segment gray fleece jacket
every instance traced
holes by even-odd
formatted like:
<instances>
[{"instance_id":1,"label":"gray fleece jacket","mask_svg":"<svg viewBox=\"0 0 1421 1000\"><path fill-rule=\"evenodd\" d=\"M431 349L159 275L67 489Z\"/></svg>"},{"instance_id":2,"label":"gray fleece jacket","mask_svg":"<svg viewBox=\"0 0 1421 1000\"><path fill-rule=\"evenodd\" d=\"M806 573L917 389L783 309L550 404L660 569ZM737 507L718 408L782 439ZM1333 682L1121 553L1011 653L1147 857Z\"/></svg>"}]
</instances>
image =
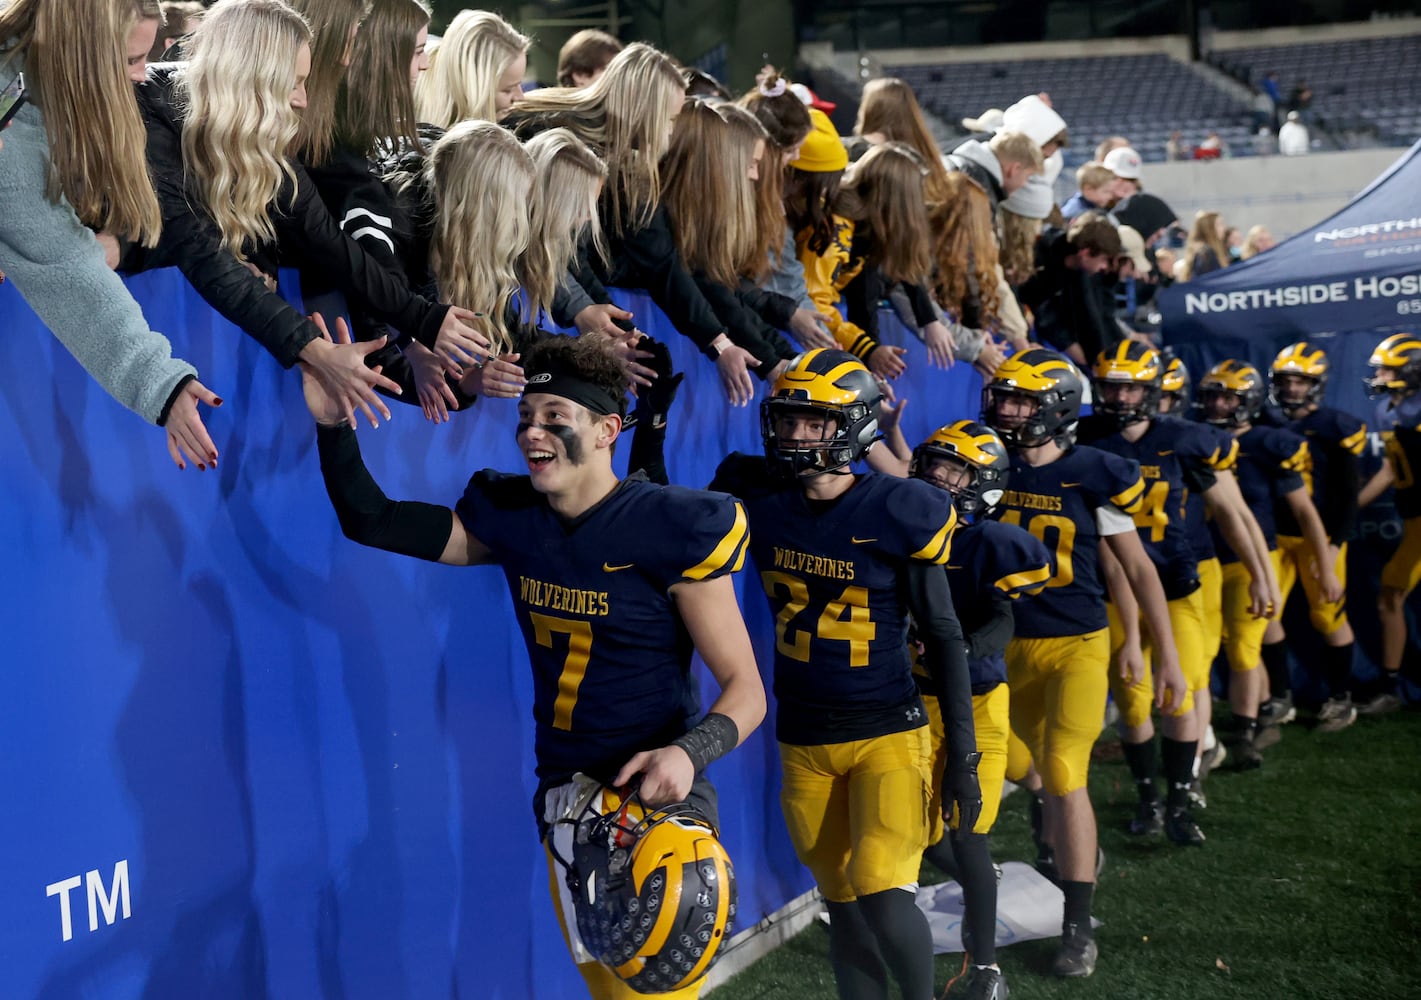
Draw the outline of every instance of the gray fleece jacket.
<instances>
[{"instance_id":1,"label":"gray fleece jacket","mask_svg":"<svg viewBox=\"0 0 1421 1000\"><path fill-rule=\"evenodd\" d=\"M153 424L163 423L178 389L197 373L193 366L172 356L171 344L163 335L150 329L140 308L116 274L107 267L101 247L67 202L53 203L45 197L48 149L43 117L34 105L22 107L3 136L0 152L0 268L50 330L109 394ZM0 316L0 330L11 325L13 317Z\"/></svg>"}]
</instances>

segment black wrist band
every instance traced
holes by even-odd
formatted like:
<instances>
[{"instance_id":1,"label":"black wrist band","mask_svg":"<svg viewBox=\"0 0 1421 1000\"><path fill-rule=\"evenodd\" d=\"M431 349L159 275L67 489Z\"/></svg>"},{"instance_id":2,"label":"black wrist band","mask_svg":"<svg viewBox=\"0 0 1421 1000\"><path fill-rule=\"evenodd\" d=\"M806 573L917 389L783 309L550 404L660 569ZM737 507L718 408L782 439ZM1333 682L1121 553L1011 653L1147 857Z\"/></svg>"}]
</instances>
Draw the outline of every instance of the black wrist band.
<instances>
[{"instance_id":1,"label":"black wrist band","mask_svg":"<svg viewBox=\"0 0 1421 1000\"><path fill-rule=\"evenodd\" d=\"M680 747L688 754L697 773L701 772L713 761L723 756L738 745L739 739L738 727L732 719L720 713L712 713L705 716L699 723L683 736L673 741L671 745Z\"/></svg>"}]
</instances>

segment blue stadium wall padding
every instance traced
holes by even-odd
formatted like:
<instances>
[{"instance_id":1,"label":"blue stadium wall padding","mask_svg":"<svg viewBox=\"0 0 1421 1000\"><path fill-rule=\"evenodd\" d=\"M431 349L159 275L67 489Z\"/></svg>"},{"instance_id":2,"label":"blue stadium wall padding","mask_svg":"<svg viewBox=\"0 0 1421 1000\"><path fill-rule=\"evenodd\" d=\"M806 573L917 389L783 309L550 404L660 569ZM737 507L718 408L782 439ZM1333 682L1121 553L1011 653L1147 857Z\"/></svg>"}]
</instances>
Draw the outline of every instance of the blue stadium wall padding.
<instances>
[{"instance_id":1,"label":"blue stadium wall padding","mask_svg":"<svg viewBox=\"0 0 1421 1000\"><path fill-rule=\"evenodd\" d=\"M342 538L323 491L299 378L218 317L171 270L128 282L151 321L227 403L207 419L222 454L217 471L177 473L168 460L161 431L146 425L99 390L8 285L0 286L0 325L12 364L1 382L0 525L0 660L0 780L7 805L0 831L0 961L6 997L70 998L555 998L584 996L547 900L548 876L532 821L531 690L525 653L498 570L438 567L362 548ZM511 402L490 401L436 429L413 407L395 404L392 424L359 433L368 464L390 496L453 503L477 468L519 469ZM778 753L769 724L714 768L724 833L739 879L742 928L812 887L790 848L778 807ZM674 411L668 457L674 481L702 486L729 449L759 449L758 411L727 409L714 371L641 295L619 295L645 329L667 340L688 376ZM911 441L948 419L975 413L980 383L965 364L946 374L928 368L922 347L912 340L904 393ZM751 570L741 574L742 604L767 677L773 624ZM117 863L126 864L129 916L114 889ZM61 903L68 899L73 938L61 940ZM45 890L79 876L77 890ZM886 315L889 340L903 337Z\"/></svg>"}]
</instances>

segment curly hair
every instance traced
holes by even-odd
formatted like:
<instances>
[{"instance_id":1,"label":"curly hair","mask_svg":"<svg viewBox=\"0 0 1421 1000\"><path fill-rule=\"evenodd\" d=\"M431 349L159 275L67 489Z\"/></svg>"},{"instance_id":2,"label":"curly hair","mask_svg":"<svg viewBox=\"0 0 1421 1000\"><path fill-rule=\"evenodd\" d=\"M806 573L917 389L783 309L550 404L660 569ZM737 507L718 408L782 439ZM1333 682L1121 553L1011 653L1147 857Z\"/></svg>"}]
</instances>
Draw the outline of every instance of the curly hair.
<instances>
[{"instance_id":1,"label":"curly hair","mask_svg":"<svg viewBox=\"0 0 1421 1000\"><path fill-rule=\"evenodd\" d=\"M524 363L524 371L565 371L575 373L577 377L607 392L619 402L618 417L626 418L626 376L617 358L612 354L603 338L591 337L549 336L538 341L529 351Z\"/></svg>"}]
</instances>

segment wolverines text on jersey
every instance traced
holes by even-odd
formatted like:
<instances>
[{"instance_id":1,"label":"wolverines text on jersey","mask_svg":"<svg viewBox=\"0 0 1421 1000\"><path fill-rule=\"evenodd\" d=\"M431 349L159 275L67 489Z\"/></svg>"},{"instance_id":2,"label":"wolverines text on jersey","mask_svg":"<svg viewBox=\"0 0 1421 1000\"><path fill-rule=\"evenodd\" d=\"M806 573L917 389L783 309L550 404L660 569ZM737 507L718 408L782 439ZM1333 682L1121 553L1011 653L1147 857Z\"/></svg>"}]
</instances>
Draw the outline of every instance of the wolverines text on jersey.
<instances>
[{"instance_id":1,"label":"wolverines text on jersey","mask_svg":"<svg viewBox=\"0 0 1421 1000\"><path fill-rule=\"evenodd\" d=\"M807 499L798 484L772 478L764 458L732 454L721 466L712 485L742 497L752 528L751 553L776 622L774 688L777 701L776 737L783 743L812 746L871 738L927 724L911 671L907 643L907 615L900 586L901 568L912 561L946 564L957 516L948 495L922 481L861 473L853 487L835 500L819 503Z\"/></svg>"},{"instance_id":2,"label":"wolverines text on jersey","mask_svg":"<svg viewBox=\"0 0 1421 1000\"><path fill-rule=\"evenodd\" d=\"M749 536L745 511L732 497L678 487L661 487L636 476L623 480L609 496L570 523L556 515L526 477L483 471L473 477L455 512L471 534L488 546L504 573L533 668L536 770L544 788L567 780L577 771L607 781L638 751L663 746L685 733L698 705L697 688L688 671L694 647L668 590L682 581L705 581L740 569Z\"/></svg>"},{"instance_id":3,"label":"wolverines text on jersey","mask_svg":"<svg viewBox=\"0 0 1421 1000\"><path fill-rule=\"evenodd\" d=\"M1044 590L1036 596L1021 599L1016 610L1016 638L1040 638L1080 635L1106 628L1105 591L1099 563L1100 539L1096 511L1111 506L1132 517L1142 505L1145 489L1137 463L1087 446L1076 446L1048 465L1034 467L1014 454L1008 488L994 516L997 520L1024 528L1046 544L1052 555L1052 577Z\"/></svg>"}]
</instances>

